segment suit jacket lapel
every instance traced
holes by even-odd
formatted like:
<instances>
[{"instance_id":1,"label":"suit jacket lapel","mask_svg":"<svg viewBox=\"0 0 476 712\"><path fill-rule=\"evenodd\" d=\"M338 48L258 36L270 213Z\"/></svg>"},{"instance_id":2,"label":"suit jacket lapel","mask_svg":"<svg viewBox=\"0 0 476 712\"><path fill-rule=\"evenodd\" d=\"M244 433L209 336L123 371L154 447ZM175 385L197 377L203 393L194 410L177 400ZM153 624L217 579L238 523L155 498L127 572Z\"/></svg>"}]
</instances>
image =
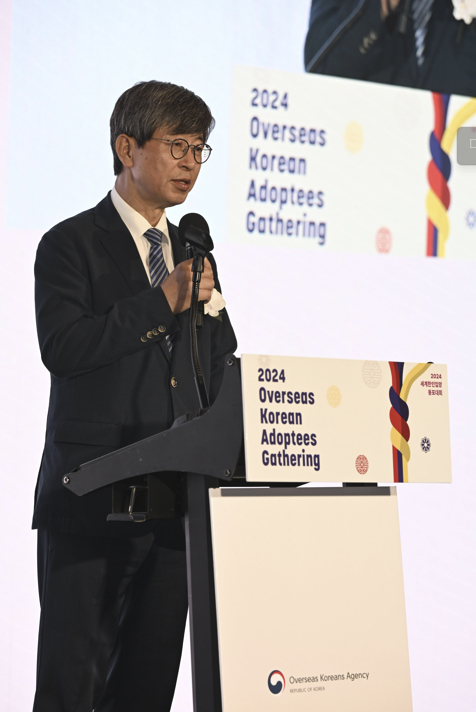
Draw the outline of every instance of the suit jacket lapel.
<instances>
[{"instance_id":1,"label":"suit jacket lapel","mask_svg":"<svg viewBox=\"0 0 476 712\"><path fill-rule=\"evenodd\" d=\"M95 222L98 227L102 228L100 240L119 270L132 295L137 294L151 288L150 282L133 238L114 206L109 194L96 207ZM177 228L168 221L169 232L175 266L186 259L186 249L180 244ZM182 341L182 332L188 328L188 311L176 316L181 329L174 338L174 346ZM159 343L166 358L170 362L171 356L166 342L163 338Z\"/></svg>"},{"instance_id":2,"label":"suit jacket lapel","mask_svg":"<svg viewBox=\"0 0 476 712\"><path fill-rule=\"evenodd\" d=\"M167 220L174 261L174 267L185 259L185 248L182 247L178 238L178 229ZM180 331L175 334L174 337L172 354L173 356L175 347L179 344L182 339L182 330L187 327L184 325L183 313L175 316L180 326ZM162 338L160 345L165 356L170 363L172 359L166 340Z\"/></svg>"},{"instance_id":3,"label":"suit jacket lapel","mask_svg":"<svg viewBox=\"0 0 476 712\"><path fill-rule=\"evenodd\" d=\"M135 243L129 231L117 212L108 193L105 199L96 206L95 222L102 230L100 237L101 242L115 263L126 283L132 295L137 294L150 288L150 283Z\"/></svg>"},{"instance_id":4,"label":"suit jacket lapel","mask_svg":"<svg viewBox=\"0 0 476 712\"><path fill-rule=\"evenodd\" d=\"M176 226L167 221L168 225L174 261L175 266L186 260L186 249L181 244L178 235L178 230ZM184 339L188 340L188 320L189 310L187 310L175 316L180 327L180 331L175 334L174 339L174 346L173 355L175 352L175 347L179 345Z\"/></svg>"},{"instance_id":5,"label":"suit jacket lapel","mask_svg":"<svg viewBox=\"0 0 476 712\"><path fill-rule=\"evenodd\" d=\"M186 249L181 244L178 235L178 231L177 227L172 224L167 220L172 248L174 260L174 265L177 266L181 262L186 261Z\"/></svg>"}]
</instances>

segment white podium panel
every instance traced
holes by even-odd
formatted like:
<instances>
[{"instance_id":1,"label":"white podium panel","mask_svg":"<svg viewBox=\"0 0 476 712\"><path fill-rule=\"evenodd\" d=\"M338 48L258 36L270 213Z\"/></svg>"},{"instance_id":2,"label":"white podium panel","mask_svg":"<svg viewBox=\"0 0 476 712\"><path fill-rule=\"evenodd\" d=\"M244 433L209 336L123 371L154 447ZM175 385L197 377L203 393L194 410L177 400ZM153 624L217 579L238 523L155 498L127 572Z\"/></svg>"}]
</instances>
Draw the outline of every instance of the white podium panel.
<instances>
[{"instance_id":1,"label":"white podium panel","mask_svg":"<svg viewBox=\"0 0 476 712\"><path fill-rule=\"evenodd\" d=\"M451 482L451 468L447 369L445 365L424 362L414 363L275 356L243 355L241 359L244 418L244 432L247 480L253 482L426 482Z\"/></svg>"},{"instance_id":2,"label":"white podium panel","mask_svg":"<svg viewBox=\"0 0 476 712\"><path fill-rule=\"evenodd\" d=\"M210 490L211 518L223 712L296 712L302 711L337 712L411 712L412 708L397 503L395 488L362 488L314 488L288 489L247 488Z\"/></svg>"}]
</instances>

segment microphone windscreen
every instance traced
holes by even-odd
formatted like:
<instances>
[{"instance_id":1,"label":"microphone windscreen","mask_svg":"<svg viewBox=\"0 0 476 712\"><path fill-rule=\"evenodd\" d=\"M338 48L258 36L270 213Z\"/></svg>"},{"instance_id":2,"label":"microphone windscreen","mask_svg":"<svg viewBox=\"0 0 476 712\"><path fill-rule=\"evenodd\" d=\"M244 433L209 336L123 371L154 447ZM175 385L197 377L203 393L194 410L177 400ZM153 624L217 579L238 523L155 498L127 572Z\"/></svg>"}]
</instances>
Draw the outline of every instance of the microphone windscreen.
<instances>
[{"instance_id":1,"label":"microphone windscreen","mask_svg":"<svg viewBox=\"0 0 476 712\"><path fill-rule=\"evenodd\" d=\"M185 232L188 227L191 226L209 235L210 233L209 227L207 221L201 215L194 213L189 213L181 218L179 225L179 237L181 244L185 244Z\"/></svg>"},{"instance_id":2,"label":"microphone windscreen","mask_svg":"<svg viewBox=\"0 0 476 712\"><path fill-rule=\"evenodd\" d=\"M213 241L209 233L209 227L205 219L199 214L191 213L182 217L179 224L179 240L183 246L190 245L204 254L214 249Z\"/></svg>"}]
</instances>

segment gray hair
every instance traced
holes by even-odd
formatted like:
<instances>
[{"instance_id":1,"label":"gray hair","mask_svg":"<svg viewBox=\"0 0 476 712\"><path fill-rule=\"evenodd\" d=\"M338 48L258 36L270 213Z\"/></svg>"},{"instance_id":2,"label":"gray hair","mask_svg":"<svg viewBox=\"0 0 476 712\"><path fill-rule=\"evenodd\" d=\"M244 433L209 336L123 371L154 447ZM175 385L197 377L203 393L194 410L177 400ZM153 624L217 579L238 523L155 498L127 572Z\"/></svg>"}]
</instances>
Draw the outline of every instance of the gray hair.
<instances>
[{"instance_id":1,"label":"gray hair","mask_svg":"<svg viewBox=\"0 0 476 712\"><path fill-rule=\"evenodd\" d=\"M125 134L135 139L139 148L151 139L157 128L162 127L172 134L193 134L201 136L205 143L215 125L215 121L207 104L198 96L183 87L170 83L152 80L147 82L139 82L122 94L117 101L110 119L110 138L114 161L114 174L119 175L123 166L117 155L115 146L118 135Z\"/></svg>"}]
</instances>

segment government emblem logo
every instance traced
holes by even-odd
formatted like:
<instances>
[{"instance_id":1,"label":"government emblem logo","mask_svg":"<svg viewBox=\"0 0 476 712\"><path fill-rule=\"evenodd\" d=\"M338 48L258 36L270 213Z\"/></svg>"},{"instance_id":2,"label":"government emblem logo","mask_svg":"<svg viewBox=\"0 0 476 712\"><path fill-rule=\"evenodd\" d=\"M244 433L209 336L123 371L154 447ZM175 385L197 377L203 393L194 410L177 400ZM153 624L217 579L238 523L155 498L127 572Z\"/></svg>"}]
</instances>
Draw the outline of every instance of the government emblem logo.
<instances>
[{"instance_id":1,"label":"government emblem logo","mask_svg":"<svg viewBox=\"0 0 476 712\"><path fill-rule=\"evenodd\" d=\"M276 695L281 693L285 687L285 679L282 673L278 670L274 670L269 674L268 679L268 687L271 693Z\"/></svg>"}]
</instances>

